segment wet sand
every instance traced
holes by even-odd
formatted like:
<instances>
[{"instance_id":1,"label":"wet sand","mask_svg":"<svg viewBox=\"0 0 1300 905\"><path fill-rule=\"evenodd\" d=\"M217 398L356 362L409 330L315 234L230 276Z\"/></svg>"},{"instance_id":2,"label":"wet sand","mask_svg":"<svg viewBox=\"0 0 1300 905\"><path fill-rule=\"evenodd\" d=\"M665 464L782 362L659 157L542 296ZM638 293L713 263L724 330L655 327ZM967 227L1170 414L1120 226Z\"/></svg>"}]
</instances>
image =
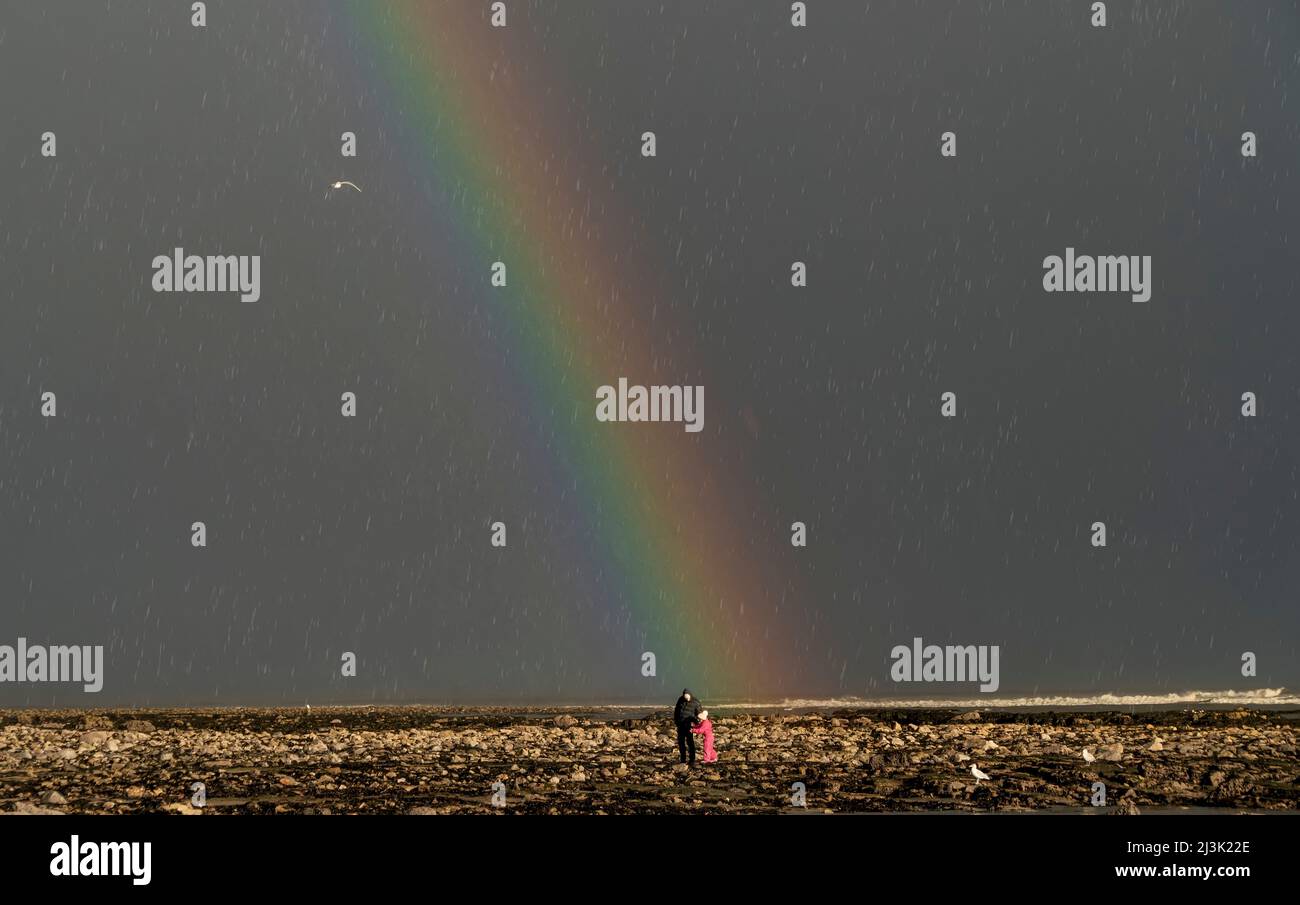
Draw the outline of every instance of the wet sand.
<instances>
[{"instance_id":1,"label":"wet sand","mask_svg":"<svg viewBox=\"0 0 1300 905\"><path fill-rule=\"evenodd\" d=\"M566 709L408 707L111 711L0 711L0 813L349 814L382 813L423 814L1009 812L1078 810L1082 813L1128 814L1186 808L1231 812L1300 810L1300 714L1278 710L1172 711L1137 713L985 712L925 710L714 713L718 763L680 767L669 711ZM1106 806L1091 805L1097 781L1106 784ZM192 784L204 783L205 802L196 807ZM974 764L991 778L978 781L970 771ZM806 806L795 806L801 782Z\"/></svg>"}]
</instances>

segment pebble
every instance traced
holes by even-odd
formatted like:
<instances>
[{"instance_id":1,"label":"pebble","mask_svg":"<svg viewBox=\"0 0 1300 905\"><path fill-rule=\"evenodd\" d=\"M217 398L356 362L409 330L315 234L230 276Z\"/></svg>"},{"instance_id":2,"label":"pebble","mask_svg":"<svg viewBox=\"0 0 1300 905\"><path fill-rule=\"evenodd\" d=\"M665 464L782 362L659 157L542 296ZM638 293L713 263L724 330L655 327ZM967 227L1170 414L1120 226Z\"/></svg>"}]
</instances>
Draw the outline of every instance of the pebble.
<instances>
[{"instance_id":1,"label":"pebble","mask_svg":"<svg viewBox=\"0 0 1300 905\"><path fill-rule=\"evenodd\" d=\"M28 802L20 802L15 803L13 814L22 815L61 815L65 813L59 810L39 807Z\"/></svg>"},{"instance_id":2,"label":"pebble","mask_svg":"<svg viewBox=\"0 0 1300 905\"><path fill-rule=\"evenodd\" d=\"M187 803L182 803L180 802L163 804L161 810L188 816L194 816L202 813L202 809L194 807Z\"/></svg>"}]
</instances>

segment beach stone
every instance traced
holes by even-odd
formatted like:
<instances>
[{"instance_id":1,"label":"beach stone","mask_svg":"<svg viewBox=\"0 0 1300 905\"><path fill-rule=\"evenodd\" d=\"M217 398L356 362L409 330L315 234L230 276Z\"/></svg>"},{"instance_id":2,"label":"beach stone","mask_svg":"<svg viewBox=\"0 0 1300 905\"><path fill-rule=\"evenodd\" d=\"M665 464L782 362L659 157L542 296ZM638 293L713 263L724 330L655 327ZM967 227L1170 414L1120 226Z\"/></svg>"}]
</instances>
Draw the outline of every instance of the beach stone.
<instances>
[{"instance_id":1,"label":"beach stone","mask_svg":"<svg viewBox=\"0 0 1300 905\"><path fill-rule=\"evenodd\" d=\"M553 721L554 725L559 728L572 728L578 724L578 720L572 716L568 715L562 715L557 717Z\"/></svg>"},{"instance_id":2,"label":"beach stone","mask_svg":"<svg viewBox=\"0 0 1300 905\"><path fill-rule=\"evenodd\" d=\"M187 803L174 802L162 805L162 810L168 812L189 816L193 816L201 814L201 809L194 807Z\"/></svg>"},{"instance_id":3,"label":"beach stone","mask_svg":"<svg viewBox=\"0 0 1300 905\"><path fill-rule=\"evenodd\" d=\"M146 734L152 733L156 730L154 726L150 721L144 720L133 719L125 721L125 729L134 732Z\"/></svg>"},{"instance_id":4,"label":"beach stone","mask_svg":"<svg viewBox=\"0 0 1300 905\"><path fill-rule=\"evenodd\" d=\"M1124 816L1139 815L1140 811L1136 804L1131 800L1122 797L1117 803L1112 813L1114 815L1120 815Z\"/></svg>"},{"instance_id":5,"label":"beach stone","mask_svg":"<svg viewBox=\"0 0 1300 905\"><path fill-rule=\"evenodd\" d=\"M897 751L891 751L883 754L876 754L871 757L868 764L871 769L876 770L882 770L893 767L905 766L909 761L908 755L903 752Z\"/></svg>"},{"instance_id":6,"label":"beach stone","mask_svg":"<svg viewBox=\"0 0 1300 905\"><path fill-rule=\"evenodd\" d=\"M14 807L12 814L19 815L63 815L64 812L54 809L43 808L32 804L28 802L17 802Z\"/></svg>"},{"instance_id":7,"label":"beach stone","mask_svg":"<svg viewBox=\"0 0 1300 905\"><path fill-rule=\"evenodd\" d=\"M93 747L102 744L108 740L110 736L109 732L101 730L83 732L79 740L80 745L88 747Z\"/></svg>"},{"instance_id":8,"label":"beach stone","mask_svg":"<svg viewBox=\"0 0 1300 905\"><path fill-rule=\"evenodd\" d=\"M1109 761L1119 761L1123 758L1124 746L1119 742L1099 747L1096 753L1099 759Z\"/></svg>"},{"instance_id":9,"label":"beach stone","mask_svg":"<svg viewBox=\"0 0 1300 905\"><path fill-rule=\"evenodd\" d=\"M66 798L58 791L52 790L44 794L41 798L41 802L46 805L57 806L65 805L67 802Z\"/></svg>"},{"instance_id":10,"label":"beach stone","mask_svg":"<svg viewBox=\"0 0 1300 905\"><path fill-rule=\"evenodd\" d=\"M1253 791L1253 784L1241 776L1235 776L1226 780L1213 791L1211 798L1216 801L1233 800L1240 799Z\"/></svg>"}]
</instances>

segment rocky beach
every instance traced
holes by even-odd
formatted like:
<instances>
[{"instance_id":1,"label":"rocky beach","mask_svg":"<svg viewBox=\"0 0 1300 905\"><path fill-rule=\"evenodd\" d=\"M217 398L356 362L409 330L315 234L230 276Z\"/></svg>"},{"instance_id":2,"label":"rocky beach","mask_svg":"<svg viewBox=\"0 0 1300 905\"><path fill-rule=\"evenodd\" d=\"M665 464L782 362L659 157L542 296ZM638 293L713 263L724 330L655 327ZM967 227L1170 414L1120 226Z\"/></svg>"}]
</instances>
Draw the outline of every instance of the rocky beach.
<instances>
[{"instance_id":1,"label":"rocky beach","mask_svg":"<svg viewBox=\"0 0 1300 905\"><path fill-rule=\"evenodd\" d=\"M668 813L1059 812L1126 814L1171 810L1294 811L1300 808L1300 714L1273 710L1114 712L989 712L928 710L714 711L719 761L688 769L678 764L670 712L586 709L431 708L375 707L98 711L0 710L0 814L104 814L154 812L181 815L246 814ZM1099 783L1104 784L1105 805L1095 804Z\"/></svg>"}]
</instances>

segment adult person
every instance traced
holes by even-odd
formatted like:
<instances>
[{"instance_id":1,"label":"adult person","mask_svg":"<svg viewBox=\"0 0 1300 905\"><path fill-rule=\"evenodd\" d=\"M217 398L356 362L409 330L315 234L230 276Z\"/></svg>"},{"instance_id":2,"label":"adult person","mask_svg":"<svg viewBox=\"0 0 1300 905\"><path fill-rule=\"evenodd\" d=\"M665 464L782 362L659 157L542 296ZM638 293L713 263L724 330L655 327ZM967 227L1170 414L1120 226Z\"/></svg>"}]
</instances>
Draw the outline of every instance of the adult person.
<instances>
[{"instance_id":1,"label":"adult person","mask_svg":"<svg viewBox=\"0 0 1300 905\"><path fill-rule=\"evenodd\" d=\"M684 689L676 704L673 717L677 732L677 740L681 762L694 766L696 752L694 736L691 731L697 722L701 707L692 692L688 689Z\"/></svg>"}]
</instances>

